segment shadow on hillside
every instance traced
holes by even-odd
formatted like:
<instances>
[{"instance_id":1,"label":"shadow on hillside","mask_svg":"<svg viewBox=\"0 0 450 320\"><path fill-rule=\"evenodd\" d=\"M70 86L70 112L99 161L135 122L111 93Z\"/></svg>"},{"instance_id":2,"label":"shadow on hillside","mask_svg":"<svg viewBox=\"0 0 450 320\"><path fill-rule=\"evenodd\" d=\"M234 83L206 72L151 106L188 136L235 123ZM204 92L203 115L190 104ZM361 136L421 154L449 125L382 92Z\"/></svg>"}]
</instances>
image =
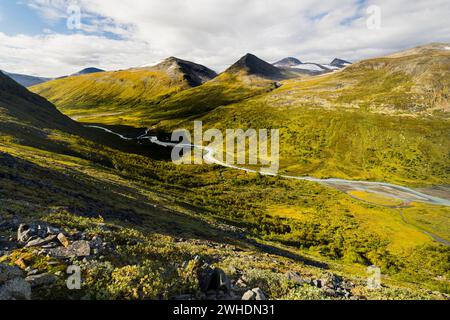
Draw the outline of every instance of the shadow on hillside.
<instances>
[{"instance_id":1,"label":"shadow on hillside","mask_svg":"<svg viewBox=\"0 0 450 320\"><path fill-rule=\"evenodd\" d=\"M98 179L75 170L67 170L63 172L46 168L25 160L0 152L0 179L2 186L0 190L0 198L32 203L44 208L57 207L63 207L73 214L88 217L95 217L102 216L105 220L118 221L126 225L138 228L145 232L156 232L176 238L181 237L196 240L210 241L256 248L259 251L266 253L285 257L315 267L326 268L327 265L311 260L282 249L259 243L253 240L247 239L241 233L236 231L224 230L201 219L197 212L198 218L165 207L163 203L152 203L135 188L112 182ZM45 214L48 212L33 213L33 217L40 214Z\"/></svg>"}]
</instances>

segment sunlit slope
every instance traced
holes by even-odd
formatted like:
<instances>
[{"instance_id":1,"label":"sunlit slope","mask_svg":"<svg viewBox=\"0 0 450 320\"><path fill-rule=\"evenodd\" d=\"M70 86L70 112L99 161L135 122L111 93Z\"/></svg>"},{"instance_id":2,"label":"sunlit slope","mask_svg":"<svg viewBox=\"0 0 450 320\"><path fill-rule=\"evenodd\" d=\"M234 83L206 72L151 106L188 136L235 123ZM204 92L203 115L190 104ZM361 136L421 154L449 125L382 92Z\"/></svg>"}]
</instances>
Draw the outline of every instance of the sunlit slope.
<instances>
[{"instance_id":1,"label":"sunlit slope","mask_svg":"<svg viewBox=\"0 0 450 320\"><path fill-rule=\"evenodd\" d=\"M33 91L43 96L56 105L61 111L77 120L82 120L86 117L95 118L98 122L102 122L102 118L113 116L117 118L115 124L131 122L138 117L145 106L156 106L164 99L179 92L199 85L215 77L215 72L203 66L172 57L155 66L111 72L98 73L60 79L44 84L32 87Z\"/></svg>"},{"instance_id":2,"label":"sunlit slope","mask_svg":"<svg viewBox=\"0 0 450 320\"><path fill-rule=\"evenodd\" d=\"M272 95L267 96L267 102L273 107L294 107L301 106L331 109L340 108L362 110L387 114L417 115L440 114L450 111L450 49L450 45L441 44L425 46L394 55L380 58L366 60L352 65L340 72L328 75L316 77L305 80L293 80L289 81Z\"/></svg>"},{"instance_id":3,"label":"sunlit slope","mask_svg":"<svg viewBox=\"0 0 450 320\"><path fill-rule=\"evenodd\" d=\"M330 177L383 181L410 185L431 184L448 184L450 180L450 125L448 115L450 68L450 50L434 49L426 52L391 58L380 58L363 61L334 74L303 80L287 80L280 88L242 102L219 108L201 118L207 127L230 128L279 128L281 135L281 166L283 171L300 175L310 175L323 178ZM189 120L179 126L190 127Z\"/></svg>"},{"instance_id":4,"label":"sunlit slope","mask_svg":"<svg viewBox=\"0 0 450 320\"><path fill-rule=\"evenodd\" d=\"M273 281L274 277L284 278L285 270L298 270L302 276L318 277L323 273L335 272L357 283L354 294L365 288L366 266L375 265L382 267L384 291L379 293L363 293L367 298L377 294L382 298L428 296L418 287L447 292L449 248L432 241L423 231L448 239L448 228L440 225L448 215L448 209L429 205L414 205L403 210L358 201L338 191L315 183L262 176L211 166L178 166L169 161L159 161L152 158L124 152L79 137L75 132L86 129L60 114L50 103L5 79L0 84L1 109L0 130L0 218L6 220L19 216L32 222L38 219L56 219L62 226L84 230L87 221L79 216L93 217L126 226L139 229L143 233L161 238L155 242L162 247L156 250L146 242L129 242L116 227L100 235L117 239L110 254L104 255L98 268L90 269L93 278L92 293L104 294L103 283L111 284L110 275L155 265L159 273L149 278L148 271L134 275L139 283L147 283L157 297L172 297L181 291L171 283L184 283L186 276L171 273L174 268L198 255L216 261L219 267L241 269L247 274L255 274L272 298L305 297L302 293ZM263 82L240 74L238 79L228 78L215 80L206 84L221 86L251 81L253 89L263 93L271 82ZM134 281L129 284L112 283L117 294L135 291ZM16 260L29 254L19 249L6 253ZM240 249L227 251L210 247L212 239L217 243L217 248L227 248L230 243ZM42 272L54 272L54 265L38 264ZM407 290L390 285L393 281L413 289ZM40 261L41 255L31 248L32 257ZM298 259L284 259L279 255L287 255ZM258 259L267 252L267 261ZM317 298L326 297L319 290ZM105 272L103 263L110 265ZM98 225L89 230L100 230ZM98 286L99 273L102 285ZM401 212L408 222L403 222ZM236 94L244 92L236 89Z\"/></svg>"},{"instance_id":5,"label":"sunlit slope","mask_svg":"<svg viewBox=\"0 0 450 320\"><path fill-rule=\"evenodd\" d=\"M64 113L79 121L115 125L130 125L139 127L146 126L173 126L180 122L193 117L198 117L218 107L242 101L249 98L276 89L275 81L248 74L244 71L230 73L226 72L211 80L194 87L183 81L175 81L162 71L136 69L130 70L75 77L53 81L45 85L37 86L31 89L51 100Z\"/></svg>"}]
</instances>

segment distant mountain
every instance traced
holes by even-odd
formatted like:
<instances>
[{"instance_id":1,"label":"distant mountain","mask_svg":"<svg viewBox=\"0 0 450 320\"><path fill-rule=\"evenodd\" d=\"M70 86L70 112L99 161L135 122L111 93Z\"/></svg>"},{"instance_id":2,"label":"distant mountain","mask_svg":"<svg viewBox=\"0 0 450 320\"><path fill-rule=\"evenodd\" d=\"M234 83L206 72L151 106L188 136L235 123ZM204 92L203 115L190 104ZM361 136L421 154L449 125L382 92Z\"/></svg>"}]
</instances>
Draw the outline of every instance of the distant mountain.
<instances>
[{"instance_id":1,"label":"distant mountain","mask_svg":"<svg viewBox=\"0 0 450 320\"><path fill-rule=\"evenodd\" d=\"M302 62L296 58L292 57L287 57L273 64L275 66L281 68L296 66L297 65L302 64Z\"/></svg>"},{"instance_id":2,"label":"distant mountain","mask_svg":"<svg viewBox=\"0 0 450 320\"><path fill-rule=\"evenodd\" d=\"M329 64L332 66L340 68L343 68L347 66L352 64L352 63L342 59L336 58Z\"/></svg>"},{"instance_id":3,"label":"distant mountain","mask_svg":"<svg viewBox=\"0 0 450 320\"><path fill-rule=\"evenodd\" d=\"M218 73L202 65L191 62L174 57L169 57L162 62L150 68L164 72L174 79L182 79L186 81L189 85L193 87L198 86L216 77Z\"/></svg>"},{"instance_id":4,"label":"distant mountain","mask_svg":"<svg viewBox=\"0 0 450 320\"><path fill-rule=\"evenodd\" d=\"M297 59L292 57L288 57L281 60L273 64L275 66L285 71L296 74L311 75L317 75L330 72L341 69L352 63L341 59L335 59L329 64L321 64L317 63L309 62L304 63Z\"/></svg>"},{"instance_id":5,"label":"distant mountain","mask_svg":"<svg viewBox=\"0 0 450 320\"><path fill-rule=\"evenodd\" d=\"M58 129L64 131L69 131L73 133L81 132L82 127L78 124L58 111L55 106L42 97L31 92L8 76L0 72L0 105L0 118L3 112L7 113L8 118L21 125L30 125L36 128L45 128ZM5 127L5 121L2 126Z\"/></svg>"},{"instance_id":6,"label":"distant mountain","mask_svg":"<svg viewBox=\"0 0 450 320\"><path fill-rule=\"evenodd\" d=\"M174 57L170 57L155 66L135 68L117 71L92 73L81 76L66 77L35 86L31 90L47 98L66 114L78 120L85 118L86 121L90 121L89 115L95 115L99 122L108 121L126 121L118 115L125 114L129 115L154 105L158 107L158 113L162 112L159 103L164 100L184 90L198 86L218 76L213 70L201 65ZM108 107L105 112L105 105Z\"/></svg>"},{"instance_id":7,"label":"distant mountain","mask_svg":"<svg viewBox=\"0 0 450 320\"><path fill-rule=\"evenodd\" d=\"M89 74L96 73L104 72L106 71L98 68L90 67L88 68L86 68L78 72L71 75L69 76L76 76Z\"/></svg>"},{"instance_id":8,"label":"distant mountain","mask_svg":"<svg viewBox=\"0 0 450 320\"><path fill-rule=\"evenodd\" d=\"M250 75L255 75L264 78L273 80L277 80L285 78L283 74L282 70L259 58L252 54L246 54L234 64L225 71L227 73L235 73L244 72Z\"/></svg>"},{"instance_id":9,"label":"distant mountain","mask_svg":"<svg viewBox=\"0 0 450 320\"><path fill-rule=\"evenodd\" d=\"M42 83L52 80L51 78L40 77L32 76L21 74L9 73L4 71L0 71L2 72L9 77L21 85L25 87L28 87Z\"/></svg>"}]
</instances>

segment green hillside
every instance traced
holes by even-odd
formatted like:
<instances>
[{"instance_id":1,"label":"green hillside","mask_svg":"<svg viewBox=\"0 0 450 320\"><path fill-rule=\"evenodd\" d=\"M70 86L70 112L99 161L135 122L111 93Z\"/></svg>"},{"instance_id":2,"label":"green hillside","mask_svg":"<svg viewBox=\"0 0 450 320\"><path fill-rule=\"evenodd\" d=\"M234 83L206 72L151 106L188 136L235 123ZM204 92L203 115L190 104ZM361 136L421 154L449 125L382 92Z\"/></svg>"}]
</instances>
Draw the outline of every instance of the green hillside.
<instances>
[{"instance_id":1,"label":"green hillside","mask_svg":"<svg viewBox=\"0 0 450 320\"><path fill-rule=\"evenodd\" d=\"M94 262L82 263L86 285L77 297L66 291L61 276L51 290L36 291L36 297L66 298L165 299L187 294L196 299L207 298L198 281L203 263L224 269L234 286L241 280L247 289L259 287L272 299L331 299L352 297L374 299L433 299L446 297L429 289L448 293L450 248L442 243L450 241L448 207L417 203L404 204L362 192L342 192L316 183L261 176L216 166L174 165L161 149L134 141L124 142L99 130L85 128L61 114L51 103L4 78L0 82L0 216L2 220L31 222L41 220L61 228L69 235L82 233L90 239L99 236L107 242L106 251L91 257ZM154 130L168 133L174 128L191 126L194 119L202 119L206 127L229 128L281 128L282 171L290 173L389 181L412 185L449 184L449 126L445 108L448 69L421 68L425 61L440 66L448 57L442 50L433 50L423 57L419 54L386 58L389 63L373 67L379 59L365 61L336 73L315 78L286 80L280 84L249 73L246 69L226 73L195 87L178 82L157 70L149 71L155 91L143 89L142 70L105 73L62 79L33 88L55 102L63 112L83 121L105 124L129 136L139 136L142 126L154 126ZM14 248L0 255L0 263L23 264L53 274L65 270L67 262L35 253L34 249ZM335 295L308 282L300 284L286 279L287 271L297 271L304 279L325 279L333 275L342 278L341 284L353 282L349 296ZM371 265L380 266L383 277L383 289L369 291L366 286L366 268ZM408 102L398 100L397 91L407 96L415 91L423 103L417 110ZM0 228L0 242L7 243L18 227ZM434 87L434 91L420 91L420 81ZM136 85L110 85L126 78ZM243 292L233 291L238 300ZM116 115L122 107L127 114ZM358 88L368 92L356 94Z\"/></svg>"},{"instance_id":2,"label":"green hillside","mask_svg":"<svg viewBox=\"0 0 450 320\"><path fill-rule=\"evenodd\" d=\"M281 136L281 166L284 172L299 175L310 175L322 178L331 177L383 181L415 186L419 185L450 184L450 128L448 116L450 66L450 54L448 50L435 49L408 55L367 60L353 65L340 72L306 79L284 81L280 88L237 103L221 107L200 117L206 127L221 128L279 128ZM189 119L177 126L189 128L193 125ZM164 130L171 131L174 127L167 126Z\"/></svg>"}]
</instances>

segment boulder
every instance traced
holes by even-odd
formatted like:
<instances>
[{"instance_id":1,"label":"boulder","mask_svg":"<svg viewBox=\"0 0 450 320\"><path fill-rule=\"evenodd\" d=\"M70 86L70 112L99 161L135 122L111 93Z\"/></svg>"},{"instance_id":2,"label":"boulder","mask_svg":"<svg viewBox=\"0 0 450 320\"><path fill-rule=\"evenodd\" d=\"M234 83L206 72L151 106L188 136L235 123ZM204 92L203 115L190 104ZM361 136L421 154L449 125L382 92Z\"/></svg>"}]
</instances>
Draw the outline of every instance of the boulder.
<instances>
[{"instance_id":1,"label":"boulder","mask_svg":"<svg viewBox=\"0 0 450 320\"><path fill-rule=\"evenodd\" d=\"M245 292L241 299L241 300L245 300L249 301L253 300L260 301L267 300L266 296L260 288L255 288L246 292Z\"/></svg>"},{"instance_id":2,"label":"boulder","mask_svg":"<svg viewBox=\"0 0 450 320\"><path fill-rule=\"evenodd\" d=\"M78 240L80 241L75 241L68 246L67 248L63 247L54 248L49 250L49 254L52 256L63 258L78 257L86 257L90 256L91 252L91 250L89 242L84 240Z\"/></svg>"},{"instance_id":3,"label":"boulder","mask_svg":"<svg viewBox=\"0 0 450 320\"><path fill-rule=\"evenodd\" d=\"M260 288L256 288L251 290L255 293L255 300L259 301L262 300L267 300L265 295L261 289Z\"/></svg>"},{"instance_id":4,"label":"boulder","mask_svg":"<svg viewBox=\"0 0 450 320\"><path fill-rule=\"evenodd\" d=\"M50 243L56 239L56 236L54 235L50 235L45 238L39 238L32 240L29 241L25 246L26 248L33 247L37 247L46 245Z\"/></svg>"},{"instance_id":5,"label":"boulder","mask_svg":"<svg viewBox=\"0 0 450 320\"><path fill-rule=\"evenodd\" d=\"M34 223L32 224L20 224L17 233L17 239L19 242L26 243L30 241L31 240L38 238L45 238L50 235L53 234L57 230L54 228L48 227L47 225L39 223Z\"/></svg>"},{"instance_id":6,"label":"boulder","mask_svg":"<svg viewBox=\"0 0 450 320\"><path fill-rule=\"evenodd\" d=\"M55 283L57 279L55 275L47 273L43 273L45 274L31 275L25 278L25 282L26 281L30 284L31 288L33 288L51 285L51 284Z\"/></svg>"},{"instance_id":7,"label":"boulder","mask_svg":"<svg viewBox=\"0 0 450 320\"><path fill-rule=\"evenodd\" d=\"M22 276L22 272L18 267L6 265L4 264L0 264L0 286L9 280Z\"/></svg>"},{"instance_id":8,"label":"boulder","mask_svg":"<svg viewBox=\"0 0 450 320\"><path fill-rule=\"evenodd\" d=\"M251 290L248 291L243 294L245 295L243 295L241 300L247 300L245 301L255 300L256 294Z\"/></svg>"},{"instance_id":9,"label":"boulder","mask_svg":"<svg viewBox=\"0 0 450 320\"><path fill-rule=\"evenodd\" d=\"M0 287L0 300L31 300L31 288L30 284L21 278L18 277L7 281Z\"/></svg>"},{"instance_id":10,"label":"boulder","mask_svg":"<svg viewBox=\"0 0 450 320\"><path fill-rule=\"evenodd\" d=\"M287 279L291 282L295 283L296 284L303 284L305 282L301 277L298 272L291 271L287 271L285 275Z\"/></svg>"}]
</instances>

